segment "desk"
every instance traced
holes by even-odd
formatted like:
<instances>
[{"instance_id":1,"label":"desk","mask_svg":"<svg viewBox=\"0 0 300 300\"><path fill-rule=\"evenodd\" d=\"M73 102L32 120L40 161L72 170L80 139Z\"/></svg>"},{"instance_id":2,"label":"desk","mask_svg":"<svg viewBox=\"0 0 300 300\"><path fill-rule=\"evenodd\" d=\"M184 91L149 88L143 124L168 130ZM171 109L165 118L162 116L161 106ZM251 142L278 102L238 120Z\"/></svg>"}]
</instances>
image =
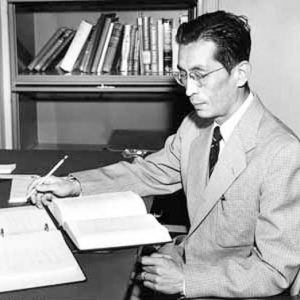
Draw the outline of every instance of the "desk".
<instances>
[{"instance_id":1,"label":"desk","mask_svg":"<svg viewBox=\"0 0 300 300\"><path fill-rule=\"evenodd\" d=\"M0 293L0 300L68 300L121 300L125 298L131 273L134 267L137 256L137 248L132 247L124 249L115 250L108 252L90 253L74 253L75 256L87 278L85 282L65 284L4 293ZM103 151L63 151L41 150L26 151L0 150L0 163L16 163L17 167L14 173L23 173L45 175L54 164L66 154L70 155L68 159L57 172L56 175L65 175L71 172L92 168L115 162L120 160L120 154ZM10 180L0 180L0 207L8 207L8 201L10 190Z\"/></svg>"}]
</instances>

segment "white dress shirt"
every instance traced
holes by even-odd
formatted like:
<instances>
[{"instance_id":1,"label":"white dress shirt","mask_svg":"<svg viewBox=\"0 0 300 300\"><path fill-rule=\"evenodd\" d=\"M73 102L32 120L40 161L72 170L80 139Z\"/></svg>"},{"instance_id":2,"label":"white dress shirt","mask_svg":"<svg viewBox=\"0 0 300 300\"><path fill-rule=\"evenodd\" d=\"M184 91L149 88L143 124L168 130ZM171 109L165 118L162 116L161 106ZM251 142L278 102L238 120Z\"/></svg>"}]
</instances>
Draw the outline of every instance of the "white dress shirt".
<instances>
[{"instance_id":1,"label":"white dress shirt","mask_svg":"<svg viewBox=\"0 0 300 300\"><path fill-rule=\"evenodd\" d=\"M226 143L229 139L232 132L239 121L253 100L254 98L252 93L250 91L250 93L246 100L232 116L220 126L220 131L222 136L222 140L220 142L220 146L219 157L224 147ZM215 121L214 123L214 127L219 126Z\"/></svg>"}]
</instances>

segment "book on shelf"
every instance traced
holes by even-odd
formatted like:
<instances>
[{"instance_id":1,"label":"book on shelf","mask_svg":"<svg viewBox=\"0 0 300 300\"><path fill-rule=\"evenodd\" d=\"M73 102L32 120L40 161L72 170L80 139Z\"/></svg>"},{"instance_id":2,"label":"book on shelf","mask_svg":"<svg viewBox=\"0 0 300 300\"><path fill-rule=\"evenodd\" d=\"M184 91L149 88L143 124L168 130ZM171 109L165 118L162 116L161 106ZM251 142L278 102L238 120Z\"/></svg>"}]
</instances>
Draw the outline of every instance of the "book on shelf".
<instances>
[{"instance_id":1,"label":"book on shelf","mask_svg":"<svg viewBox=\"0 0 300 300\"><path fill-rule=\"evenodd\" d=\"M123 27L123 24L119 23L120 22L115 22L112 32L109 42L107 52L104 61L102 71L105 73L110 73L113 67L116 57L119 45L121 40Z\"/></svg>"},{"instance_id":2,"label":"book on shelf","mask_svg":"<svg viewBox=\"0 0 300 300\"><path fill-rule=\"evenodd\" d=\"M99 18L94 26L94 31L92 35L91 34L89 49L87 49L87 51L84 64L82 67L82 71L88 73L90 73L92 68L93 63L98 46L103 28L103 27L107 14L100 14Z\"/></svg>"},{"instance_id":3,"label":"book on shelf","mask_svg":"<svg viewBox=\"0 0 300 300\"><path fill-rule=\"evenodd\" d=\"M139 54L139 65L140 75L144 75L145 73L145 71L143 59L143 24L142 17L138 17L137 20L137 24L139 36L139 47L140 45Z\"/></svg>"},{"instance_id":4,"label":"book on shelf","mask_svg":"<svg viewBox=\"0 0 300 300\"><path fill-rule=\"evenodd\" d=\"M151 61L151 74L154 75L158 73L158 61L157 42L157 27L155 23L154 22L153 17L150 17L149 22L150 40Z\"/></svg>"},{"instance_id":5,"label":"book on shelf","mask_svg":"<svg viewBox=\"0 0 300 300\"><path fill-rule=\"evenodd\" d=\"M137 29L135 32L134 46L133 57L133 63L132 70L135 75L139 73L140 55L140 36L138 28Z\"/></svg>"},{"instance_id":6,"label":"book on shelf","mask_svg":"<svg viewBox=\"0 0 300 300\"><path fill-rule=\"evenodd\" d=\"M71 72L73 69L75 63L85 43L86 42L91 31L93 26L92 24L84 20L82 20L79 25L74 37L60 65L61 69L67 72Z\"/></svg>"},{"instance_id":7,"label":"book on shelf","mask_svg":"<svg viewBox=\"0 0 300 300\"><path fill-rule=\"evenodd\" d=\"M73 70L76 71L80 71L80 67L83 63L85 53L86 53L87 48L89 44L90 38L93 32L93 27L91 31L91 32L81 51L77 58L75 63L73 67Z\"/></svg>"},{"instance_id":8,"label":"book on shelf","mask_svg":"<svg viewBox=\"0 0 300 300\"><path fill-rule=\"evenodd\" d=\"M164 74L166 75L171 73L172 71L172 35L173 19L169 18L164 18L162 19L163 29L163 56L164 70Z\"/></svg>"},{"instance_id":9,"label":"book on shelf","mask_svg":"<svg viewBox=\"0 0 300 300\"><path fill-rule=\"evenodd\" d=\"M96 51L94 57L93 62L91 68L91 73L97 73L97 69L100 61L103 50L107 36L108 35L111 23L114 21L115 16L107 14L107 15L104 16L104 22L103 26Z\"/></svg>"},{"instance_id":10,"label":"book on shelf","mask_svg":"<svg viewBox=\"0 0 300 300\"><path fill-rule=\"evenodd\" d=\"M179 18L179 25L183 24L184 23L188 22L188 15L181 15Z\"/></svg>"},{"instance_id":11,"label":"book on shelf","mask_svg":"<svg viewBox=\"0 0 300 300\"><path fill-rule=\"evenodd\" d=\"M58 222L67 233L78 249L83 250L99 249L163 243L172 241L167 229L157 221L153 215L147 213L144 201L136 194L130 191L125 192L107 193L102 194L58 199L54 199L49 207L49 209Z\"/></svg>"},{"instance_id":12,"label":"book on shelf","mask_svg":"<svg viewBox=\"0 0 300 300\"><path fill-rule=\"evenodd\" d=\"M40 71L44 71L43 72L52 67L52 65L56 65L56 64L63 56L67 50L75 34L75 31L70 29L66 31L61 40L63 42L59 43L58 43L57 47L53 47L53 51L51 51L51 54L45 61L42 65L40 69Z\"/></svg>"},{"instance_id":13,"label":"book on shelf","mask_svg":"<svg viewBox=\"0 0 300 300\"><path fill-rule=\"evenodd\" d=\"M157 22L157 49L158 55L157 53L158 59L158 73L159 75L163 75L164 73L164 69L163 50L163 46L164 42L163 29L162 19L158 19Z\"/></svg>"},{"instance_id":14,"label":"book on shelf","mask_svg":"<svg viewBox=\"0 0 300 300\"><path fill-rule=\"evenodd\" d=\"M46 55L56 42L61 36L65 31L68 28L64 27L59 27L54 33L46 42L37 53L33 60L31 61L27 67L27 68L29 71L33 71L38 62Z\"/></svg>"},{"instance_id":15,"label":"book on shelf","mask_svg":"<svg viewBox=\"0 0 300 300\"><path fill-rule=\"evenodd\" d=\"M178 70L178 56L179 46L177 42L176 41L177 27L176 28L174 23L173 22L172 31L172 72L177 72Z\"/></svg>"},{"instance_id":16,"label":"book on shelf","mask_svg":"<svg viewBox=\"0 0 300 300\"><path fill-rule=\"evenodd\" d=\"M130 44L128 58L128 73L131 74L133 73L133 61L135 42L135 35L137 30L137 26L133 24L131 27L130 34Z\"/></svg>"},{"instance_id":17,"label":"book on shelf","mask_svg":"<svg viewBox=\"0 0 300 300\"><path fill-rule=\"evenodd\" d=\"M144 71L146 75L149 75L151 70L151 59L150 40L149 20L150 17L148 16L143 16L142 19L142 58L144 67Z\"/></svg>"},{"instance_id":18,"label":"book on shelf","mask_svg":"<svg viewBox=\"0 0 300 300\"><path fill-rule=\"evenodd\" d=\"M103 67L104 60L108 49L109 42L111 37L115 22L111 22L109 26L109 27L104 44L100 58L99 63L97 67L96 73L99 74L101 74Z\"/></svg>"},{"instance_id":19,"label":"book on shelf","mask_svg":"<svg viewBox=\"0 0 300 300\"><path fill-rule=\"evenodd\" d=\"M85 280L85 276L67 245L61 233L55 226L48 214L44 209L39 209L34 206L23 206L0 209L0 237L1 241L0 254L0 261L1 265L0 272L0 292L1 292L67 283L81 281Z\"/></svg>"},{"instance_id":20,"label":"book on shelf","mask_svg":"<svg viewBox=\"0 0 300 300\"><path fill-rule=\"evenodd\" d=\"M40 72L38 71L43 71L45 70L44 66L46 65L47 67L47 63L49 60L52 61L52 57L56 55L57 52L61 50L61 48L64 44L67 39L72 35L72 30L67 28L64 32L56 41L46 54L41 58L39 62L35 65L34 70Z\"/></svg>"},{"instance_id":21,"label":"book on shelf","mask_svg":"<svg viewBox=\"0 0 300 300\"><path fill-rule=\"evenodd\" d=\"M83 48L82 59L81 59L78 67L81 72L87 73L88 69L88 64L91 53L92 48L95 41L96 30L95 29L95 25L94 25L88 38Z\"/></svg>"},{"instance_id":22,"label":"book on shelf","mask_svg":"<svg viewBox=\"0 0 300 300\"><path fill-rule=\"evenodd\" d=\"M127 75L128 71L129 58L130 44L130 35L132 24L125 24L124 27L124 31L122 43L121 53L120 72L121 74L126 75Z\"/></svg>"}]
</instances>

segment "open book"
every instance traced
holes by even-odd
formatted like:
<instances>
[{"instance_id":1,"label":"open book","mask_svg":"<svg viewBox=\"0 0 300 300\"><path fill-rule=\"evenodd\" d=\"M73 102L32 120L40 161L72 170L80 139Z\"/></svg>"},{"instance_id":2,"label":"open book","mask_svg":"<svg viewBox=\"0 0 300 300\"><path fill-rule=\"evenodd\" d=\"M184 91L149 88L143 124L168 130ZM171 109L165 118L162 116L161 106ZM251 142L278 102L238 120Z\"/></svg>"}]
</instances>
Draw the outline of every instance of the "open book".
<instances>
[{"instance_id":1,"label":"open book","mask_svg":"<svg viewBox=\"0 0 300 300\"><path fill-rule=\"evenodd\" d=\"M16 207L0 209L0 292L52 285L85 280L85 277L75 259L64 240L60 231L56 229L54 224L45 210L36 208L35 206L24 206L22 207Z\"/></svg>"},{"instance_id":2,"label":"open book","mask_svg":"<svg viewBox=\"0 0 300 300\"><path fill-rule=\"evenodd\" d=\"M103 194L59 199L54 199L49 207L53 215L68 234L76 246L81 250L97 249L118 247L162 243L172 241L167 229L158 222L153 215L147 213L144 201L135 193L129 191L127 192L107 193Z\"/></svg>"}]
</instances>

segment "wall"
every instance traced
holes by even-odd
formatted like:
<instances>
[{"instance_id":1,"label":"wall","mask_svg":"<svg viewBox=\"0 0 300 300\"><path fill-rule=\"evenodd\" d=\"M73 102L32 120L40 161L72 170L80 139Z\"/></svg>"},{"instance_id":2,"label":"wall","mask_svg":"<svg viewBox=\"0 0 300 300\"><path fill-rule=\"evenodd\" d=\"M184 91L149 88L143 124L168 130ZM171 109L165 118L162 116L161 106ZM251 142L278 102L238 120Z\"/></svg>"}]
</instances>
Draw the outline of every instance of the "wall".
<instances>
[{"instance_id":1,"label":"wall","mask_svg":"<svg viewBox=\"0 0 300 300\"><path fill-rule=\"evenodd\" d=\"M220 0L220 9L231 11L238 14L242 14L247 16L252 29L252 39L253 45L252 50L251 61L253 68L252 75L251 86L259 95L266 106L289 126L300 136L300 123L299 119L300 111L300 60L299 56L300 42L300 0Z\"/></svg>"}]
</instances>

